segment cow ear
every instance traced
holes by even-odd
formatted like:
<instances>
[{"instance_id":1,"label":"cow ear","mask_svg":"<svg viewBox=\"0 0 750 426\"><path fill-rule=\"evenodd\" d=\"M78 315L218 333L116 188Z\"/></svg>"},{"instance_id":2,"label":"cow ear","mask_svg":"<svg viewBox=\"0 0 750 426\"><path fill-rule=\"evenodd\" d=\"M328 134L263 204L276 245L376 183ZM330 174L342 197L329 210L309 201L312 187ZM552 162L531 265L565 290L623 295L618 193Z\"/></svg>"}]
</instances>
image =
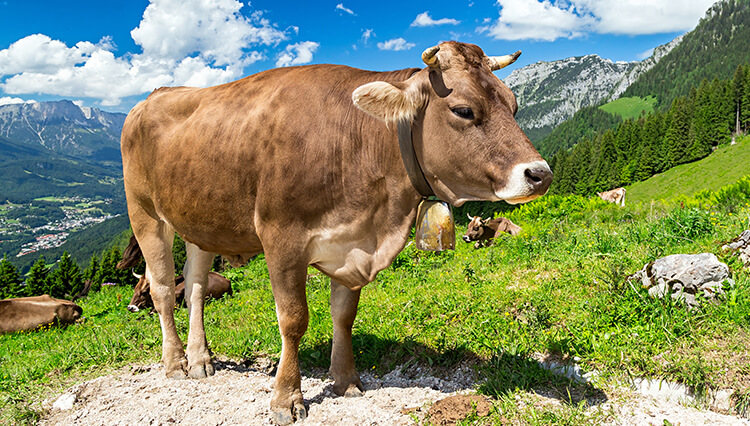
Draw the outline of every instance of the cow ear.
<instances>
[{"instance_id":1,"label":"cow ear","mask_svg":"<svg viewBox=\"0 0 750 426\"><path fill-rule=\"evenodd\" d=\"M425 102L425 98L418 89L411 85L404 88L382 81L375 81L377 82L368 83L361 86L354 90L352 97L353 102L356 107L377 119L387 122L397 122L403 120L410 121L415 117Z\"/></svg>"}]
</instances>

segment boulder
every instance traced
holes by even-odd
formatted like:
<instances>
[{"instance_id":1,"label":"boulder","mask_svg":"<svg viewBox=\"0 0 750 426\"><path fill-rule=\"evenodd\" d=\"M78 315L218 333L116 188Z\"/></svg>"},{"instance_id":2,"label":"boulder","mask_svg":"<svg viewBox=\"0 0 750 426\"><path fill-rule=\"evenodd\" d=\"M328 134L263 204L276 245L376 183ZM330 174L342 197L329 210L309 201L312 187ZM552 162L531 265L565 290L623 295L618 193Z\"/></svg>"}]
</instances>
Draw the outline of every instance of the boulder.
<instances>
[{"instance_id":1,"label":"boulder","mask_svg":"<svg viewBox=\"0 0 750 426\"><path fill-rule=\"evenodd\" d=\"M750 230L744 230L739 236L734 239L729 243L722 246L722 250L738 250L739 252L740 259L747 268L750 269Z\"/></svg>"},{"instance_id":2,"label":"boulder","mask_svg":"<svg viewBox=\"0 0 750 426\"><path fill-rule=\"evenodd\" d=\"M697 297L701 295L708 300L715 301L717 295L723 294L723 282L728 282L732 287L735 283L729 276L729 269L727 265L719 261L713 253L702 253L697 255L683 254L677 254L658 259L645 265L643 269L630 277L640 279L644 288L648 288L649 296L661 298L668 294L675 300L682 300L691 308L697 307L699 303Z\"/></svg>"}]
</instances>

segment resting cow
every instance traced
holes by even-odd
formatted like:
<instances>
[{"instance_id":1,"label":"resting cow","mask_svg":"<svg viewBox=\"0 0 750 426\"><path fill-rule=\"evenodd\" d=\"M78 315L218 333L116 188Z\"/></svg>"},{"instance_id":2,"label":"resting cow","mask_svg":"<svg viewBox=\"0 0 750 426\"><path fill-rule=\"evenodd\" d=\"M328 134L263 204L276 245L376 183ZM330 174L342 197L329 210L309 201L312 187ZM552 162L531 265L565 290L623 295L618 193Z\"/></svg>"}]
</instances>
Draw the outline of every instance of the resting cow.
<instances>
[{"instance_id":1,"label":"resting cow","mask_svg":"<svg viewBox=\"0 0 750 426\"><path fill-rule=\"evenodd\" d=\"M57 299L45 294L41 296L18 298L0 300L0 333L12 332L35 329L40 326L49 325L65 325L73 323L82 316L82 308L73 302L61 299Z\"/></svg>"},{"instance_id":2,"label":"resting cow","mask_svg":"<svg viewBox=\"0 0 750 426\"><path fill-rule=\"evenodd\" d=\"M239 266L258 253L265 252L282 340L282 350L271 401L273 420L284 425L306 417L297 352L309 320L305 289L308 264L331 277L331 313L333 320L333 344L330 369L336 395L358 395L363 388L355 368L351 335L361 289L389 265L406 244L421 198L432 194L456 206L472 200L527 202L546 193L553 177L550 169L513 118L518 108L513 93L491 72L512 63L520 53L490 58L474 45L447 41L422 53L426 68L377 73L336 65L312 65L268 70L233 82L209 88L160 88L131 110L124 124L121 141L125 188L131 225L146 260L146 274L163 332L162 360L169 378L202 378L214 373L203 324L203 304L208 271L216 252ZM172 242L175 231L186 241L187 261L184 270L190 326L186 353L175 328Z\"/></svg>"},{"instance_id":3,"label":"resting cow","mask_svg":"<svg viewBox=\"0 0 750 426\"><path fill-rule=\"evenodd\" d=\"M624 207L625 203L625 194L626 190L623 186L609 191L603 192L598 192L597 194L602 200L614 203Z\"/></svg>"},{"instance_id":4,"label":"resting cow","mask_svg":"<svg viewBox=\"0 0 750 426\"><path fill-rule=\"evenodd\" d=\"M150 292L150 284L144 275L136 275L139 280L134 289L134 293L126 309L131 312L136 312L147 307L154 307ZM216 272L210 271L208 275L208 285L206 291L206 298L218 299L222 297L226 294L233 294L230 281ZM184 302L185 285L183 275L179 275L175 280L175 306L179 306Z\"/></svg>"},{"instance_id":5,"label":"resting cow","mask_svg":"<svg viewBox=\"0 0 750 426\"><path fill-rule=\"evenodd\" d=\"M484 220L478 216L473 217L467 214L467 216L470 220L465 234L462 239L467 243L472 241L476 241L474 248L477 249L481 247L488 247L492 244L494 239L503 231L513 236L520 234L521 228L508 219L504 218L486 219Z\"/></svg>"},{"instance_id":6,"label":"resting cow","mask_svg":"<svg viewBox=\"0 0 750 426\"><path fill-rule=\"evenodd\" d=\"M145 275L132 274L139 279L138 283L134 286L134 293L127 308L131 312L136 312L146 307L154 307L150 292L150 282ZM225 294L233 294L230 281L219 274L212 271L208 273L208 284L205 294L206 298L220 299ZM143 257L139 244L135 236L131 236L129 244L123 252L122 259L116 266L119 269L126 269L135 267L140 263ZM175 306L180 306L184 300L185 285L183 275L180 275L174 279L175 289Z\"/></svg>"}]
</instances>

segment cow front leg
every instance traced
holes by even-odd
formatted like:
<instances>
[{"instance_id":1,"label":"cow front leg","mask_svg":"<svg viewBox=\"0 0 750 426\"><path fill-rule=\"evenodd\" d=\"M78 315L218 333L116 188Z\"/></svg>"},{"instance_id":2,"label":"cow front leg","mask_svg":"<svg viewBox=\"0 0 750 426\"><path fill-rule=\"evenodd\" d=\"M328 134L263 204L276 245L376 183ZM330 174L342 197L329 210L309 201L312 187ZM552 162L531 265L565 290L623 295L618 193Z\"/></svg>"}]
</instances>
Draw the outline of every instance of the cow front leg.
<instances>
[{"instance_id":1,"label":"cow front leg","mask_svg":"<svg viewBox=\"0 0 750 426\"><path fill-rule=\"evenodd\" d=\"M333 340L330 372L334 380L333 390L337 395L350 397L362 395L364 388L356 371L352 345L352 328L356 315L361 290L354 291L336 282L332 278L331 283L331 297L330 301L333 326Z\"/></svg>"},{"instance_id":2,"label":"cow front leg","mask_svg":"<svg viewBox=\"0 0 750 426\"><path fill-rule=\"evenodd\" d=\"M145 275L150 284L150 293L155 309L158 313L162 332L162 359L167 377L175 379L185 379L187 375L187 361L184 350L176 329L174 318L175 292L174 263L171 250L175 232L163 222L155 221L134 207L130 212L131 224L147 265Z\"/></svg>"},{"instance_id":3,"label":"cow front leg","mask_svg":"<svg viewBox=\"0 0 750 426\"><path fill-rule=\"evenodd\" d=\"M188 376L194 379L205 378L214 374L214 369L207 343L204 325L204 306L208 283L208 272L213 262L214 254L203 251L193 244L186 242L186 254L187 260L183 270L183 275L185 279L185 298L188 309L189 319L189 329L187 349L188 369Z\"/></svg>"},{"instance_id":4,"label":"cow front leg","mask_svg":"<svg viewBox=\"0 0 750 426\"><path fill-rule=\"evenodd\" d=\"M289 265L281 261L276 261L272 254L267 252L266 256L276 308L278 321L282 342L282 350L271 400L271 408L273 419L277 424L284 425L307 418L307 414L301 390L301 376L299 366L299 347L301 339L307 329L309 317L305 291L307 264Z\"/></svg>"}]
</instances>

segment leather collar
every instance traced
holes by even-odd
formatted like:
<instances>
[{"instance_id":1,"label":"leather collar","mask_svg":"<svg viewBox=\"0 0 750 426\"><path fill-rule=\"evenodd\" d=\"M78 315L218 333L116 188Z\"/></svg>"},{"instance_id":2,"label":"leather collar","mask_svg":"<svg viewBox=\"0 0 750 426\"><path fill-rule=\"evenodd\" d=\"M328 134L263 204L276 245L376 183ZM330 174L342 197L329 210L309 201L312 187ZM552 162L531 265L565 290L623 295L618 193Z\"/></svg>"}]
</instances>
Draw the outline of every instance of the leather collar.
<instances>
[{"instance_id":1,"label":"leather collar","mask_svg":"<svg viewBox=\"0 0 750 426\"><path fill-rule=\"evenodd\" d=\"M419 163L414 150L412 136L411 121L403 120L398 121L398 135L400 152L408 176L413 186L422 197L427 197L435 195L431 187L425 177L422 169Z\"/></svg>"}]
</instances>

